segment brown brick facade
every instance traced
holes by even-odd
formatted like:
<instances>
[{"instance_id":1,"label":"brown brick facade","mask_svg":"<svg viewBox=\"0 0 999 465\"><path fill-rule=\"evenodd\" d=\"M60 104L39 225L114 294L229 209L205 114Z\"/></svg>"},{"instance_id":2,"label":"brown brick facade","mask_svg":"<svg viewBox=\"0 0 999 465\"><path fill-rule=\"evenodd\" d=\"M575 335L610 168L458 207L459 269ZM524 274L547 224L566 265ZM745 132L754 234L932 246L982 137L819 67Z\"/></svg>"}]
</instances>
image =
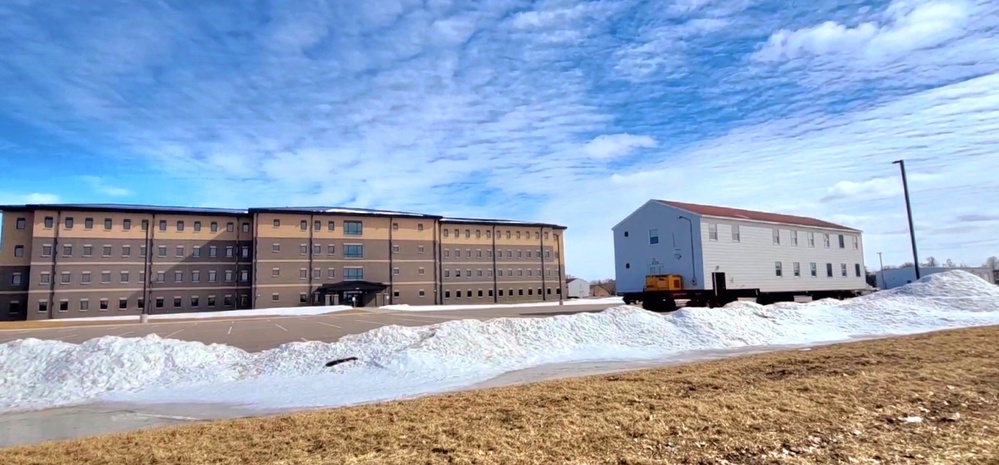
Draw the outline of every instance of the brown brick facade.
<instances>
[{"instance_id":1,"label":"brown brick facade","mask_svg":"<svg viewBox=\"0 0 999 465\"><path fill-rule=\"evenodd\" d=\"M364 305L494 303L557 300L564 292L563 227L487 220L457 220L428 215L365 211L311 211L307 209L252 209L246 212L123 206L6 206L0 244L0 319L39 319L140 314L144 307L152 314L246 308L290 307L320 304L325 286L362 281L384 286L384 291L369 295Z\"/></svg>"}]
</instances>

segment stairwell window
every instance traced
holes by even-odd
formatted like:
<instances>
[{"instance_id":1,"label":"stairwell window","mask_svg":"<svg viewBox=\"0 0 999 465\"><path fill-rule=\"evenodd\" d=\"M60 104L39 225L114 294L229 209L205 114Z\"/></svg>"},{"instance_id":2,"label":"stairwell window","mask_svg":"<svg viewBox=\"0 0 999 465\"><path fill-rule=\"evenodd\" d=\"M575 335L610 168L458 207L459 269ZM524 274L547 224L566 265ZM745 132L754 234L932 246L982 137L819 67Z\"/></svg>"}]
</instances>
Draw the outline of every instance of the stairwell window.
<instances>
[{"instance_id":1,"label":"stairwell window","mask_svg":"<svg viewBox=\"0 0 999 465\"><path fill-rule=\"evenodd\" d=\"M658 229L654 228L649 230L649 241L650 245L655 245L659 243L659 238Z\"/></svg>"}]
</instances>

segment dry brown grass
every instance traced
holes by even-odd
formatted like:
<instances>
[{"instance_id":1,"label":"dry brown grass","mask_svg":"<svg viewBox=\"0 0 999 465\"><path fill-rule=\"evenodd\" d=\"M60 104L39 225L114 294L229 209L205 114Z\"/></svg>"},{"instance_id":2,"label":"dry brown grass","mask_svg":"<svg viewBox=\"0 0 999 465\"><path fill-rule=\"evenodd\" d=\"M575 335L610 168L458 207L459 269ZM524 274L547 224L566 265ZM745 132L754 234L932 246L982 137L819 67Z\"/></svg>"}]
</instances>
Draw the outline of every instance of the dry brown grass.
<instances>
[{"instance_id":1,"label":"dry brown grass","mask_svg":"<svg viewBox=\"0 0 999 465\"><path fill-rule=\"evenodd\" d=\"M687 463L692 464L942 463L959 464L999 464L999 326L760 355L682 366L452 394L397 402L264 418L216 422L0 450L0 464L373 464L597 464ZM921 416L922 422L903 422L909 416Z\"/></svg>"}]
</instances>

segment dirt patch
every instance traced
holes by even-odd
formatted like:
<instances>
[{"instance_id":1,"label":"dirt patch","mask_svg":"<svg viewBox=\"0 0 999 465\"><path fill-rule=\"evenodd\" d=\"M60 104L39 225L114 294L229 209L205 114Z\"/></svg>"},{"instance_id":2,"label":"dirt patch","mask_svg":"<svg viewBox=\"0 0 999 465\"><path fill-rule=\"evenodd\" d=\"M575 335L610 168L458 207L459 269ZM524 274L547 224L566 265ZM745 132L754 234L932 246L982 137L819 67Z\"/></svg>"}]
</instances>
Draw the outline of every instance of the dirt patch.
<instances>
[{"instance_id":1,"label":"dirt patch","mask_svg":"<svg viewBox=\"0 0 999 465\"><path fill-rule=\"evenodd\" d=\"M606 464L686 463L691 464L947 463L960 464L999 464L999 327L986 327L742 357L689 365L466 392L396 402L253 419L229 420L0 450L0 464L341 464L519 464L523 463Z\"/></svg>"}]
</instances>

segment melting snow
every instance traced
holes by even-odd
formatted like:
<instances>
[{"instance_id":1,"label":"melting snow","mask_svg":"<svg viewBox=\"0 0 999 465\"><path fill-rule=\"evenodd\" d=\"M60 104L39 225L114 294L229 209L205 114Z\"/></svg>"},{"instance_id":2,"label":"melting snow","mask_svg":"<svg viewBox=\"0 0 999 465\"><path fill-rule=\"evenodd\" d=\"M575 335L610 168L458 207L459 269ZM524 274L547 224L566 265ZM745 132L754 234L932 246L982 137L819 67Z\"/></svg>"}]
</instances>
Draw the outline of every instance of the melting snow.
<instances>
[{"instance_id":1,"label":"melting snow","mask_svg":"<svg viewBox=\"0 0 999 465\"><path fill-rule=\"evenodd\" d=\"M138 402L234 403L264 410L332 406L407 397L470 386L507 372L549 363L589 361L637 361L678 357L691 351L843 341L854 337L899 335L951 328L999 324L999 288L961 270L931 275L911 285L846 301L826 300L806 304L786 303L768 306L739 302L715 309L683 309L670 314L654 314L634 307L618 306L599 313L584 313L543 318L500 318L488 321L458 320L421 327L388 326L343 338L336 343L296 342L258 353L249 353L233 347L165 339L153 335L142 338L101 337L81 344L25 339L0 345L0 410L39 408L98 400ZM355 355L360 360L325 369L326 361Z\"/></svg>"}]
</instances>

